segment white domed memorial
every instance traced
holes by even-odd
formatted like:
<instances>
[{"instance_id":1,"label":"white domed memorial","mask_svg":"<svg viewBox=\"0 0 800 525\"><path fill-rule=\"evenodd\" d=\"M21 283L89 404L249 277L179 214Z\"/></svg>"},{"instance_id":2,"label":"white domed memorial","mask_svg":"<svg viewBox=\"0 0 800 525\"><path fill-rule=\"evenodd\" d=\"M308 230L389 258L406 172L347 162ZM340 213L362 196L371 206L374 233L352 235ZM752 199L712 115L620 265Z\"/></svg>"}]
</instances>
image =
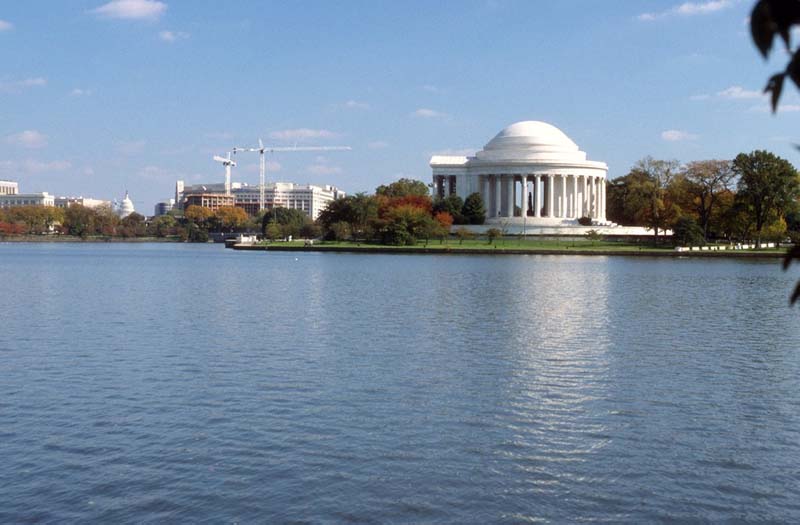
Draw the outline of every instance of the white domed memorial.
<instances>
[{"instance_id":1,"label":"white domed memorial","mask_svg":"<svg viewBox=\"0 0 800 525\"><path fill-rule=\"evenodd\" d=\"M553 125L539 121L521 121L506 127L473 156L433 156L429 162L432 169L435 195L442 197L455 194L463 198L476 192L482 196L486 210L486 224L523 225L549 227L576 226L580 217L589 217L595 225L609 225L605 218L607 165L603 162L587 160L587 155L564 133Z\"/></svg>"}]
</instances>

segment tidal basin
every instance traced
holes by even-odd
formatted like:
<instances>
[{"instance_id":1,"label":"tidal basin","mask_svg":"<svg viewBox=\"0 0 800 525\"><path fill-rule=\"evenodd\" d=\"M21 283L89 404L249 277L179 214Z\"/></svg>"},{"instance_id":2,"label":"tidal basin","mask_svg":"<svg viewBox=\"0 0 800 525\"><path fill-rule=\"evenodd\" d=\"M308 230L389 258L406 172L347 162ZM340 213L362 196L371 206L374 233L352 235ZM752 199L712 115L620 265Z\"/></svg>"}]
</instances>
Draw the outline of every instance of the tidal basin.
<instances>
[{"instance_id":1,"label":"tidal basin","mask_svg":"<svg viewBox=\"0 0 800 525\"><path fill-rule=\"evenodd\" d=\"M233 252L218 245L148 244L0 244L2 327L0 338L0 522L488 523L719 520L798 522L800 514L800 310L787 306L797 272L782 272L778 261L546 256L459 256Z\"/></svg>"}]
</instances>

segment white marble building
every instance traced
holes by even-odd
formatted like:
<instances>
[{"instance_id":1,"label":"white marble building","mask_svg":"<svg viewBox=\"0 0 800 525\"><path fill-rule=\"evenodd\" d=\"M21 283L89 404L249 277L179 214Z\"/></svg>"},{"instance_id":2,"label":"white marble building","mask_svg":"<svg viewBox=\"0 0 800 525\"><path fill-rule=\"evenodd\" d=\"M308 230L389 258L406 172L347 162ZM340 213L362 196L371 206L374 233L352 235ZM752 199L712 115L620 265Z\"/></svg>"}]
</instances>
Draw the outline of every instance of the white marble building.
<instances>
[{"instance_id":1,"label":"white marble building","mask_svg":"<svg viewBox=\"0 0 800 525\"><path fill-rule=\"evenodd\" d=\"M456 194L465 199L471 193L481 193L487 212L486 225L503 224L507 226L555 227L576 225L579 217L590 217L595 225L608 225L605 215L607 166L604 162L590 161L572 140L555 126L539 121L521 121L506 127L473 156L433 156L429 162L433 172L434 194L441 196Z\"/></svg>"}]
</instances>

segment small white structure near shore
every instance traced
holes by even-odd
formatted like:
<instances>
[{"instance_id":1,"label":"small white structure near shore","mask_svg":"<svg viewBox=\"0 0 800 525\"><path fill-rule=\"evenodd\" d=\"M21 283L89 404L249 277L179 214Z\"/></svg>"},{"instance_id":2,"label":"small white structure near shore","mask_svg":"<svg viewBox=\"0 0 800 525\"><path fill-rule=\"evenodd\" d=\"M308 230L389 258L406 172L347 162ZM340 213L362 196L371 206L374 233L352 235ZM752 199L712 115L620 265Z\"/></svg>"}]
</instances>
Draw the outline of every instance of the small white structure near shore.
<instances>
[{"instance_id":1,"label":"small white structure near shore","mask_svg":"<svg viewBox=\"0 0 800 525\"><path fill-rule=\"evenodd\" d=\"M444 197L455 193L463 199L474 192L482 196L486 212L486 223L477 230L499 227L512 234L575 235L594 229L602 234L617 235L652 235L653 231L638 227L621 227L606 220L606 182L608 167L604 162L587 160L587 156L569 137L556 127L542 121L521 121L506 127L473 156L434 156L430 159L435 196ZM592 220L592 226L581 226L577 220L585 216Z\"/></svg>"}]
</instances>

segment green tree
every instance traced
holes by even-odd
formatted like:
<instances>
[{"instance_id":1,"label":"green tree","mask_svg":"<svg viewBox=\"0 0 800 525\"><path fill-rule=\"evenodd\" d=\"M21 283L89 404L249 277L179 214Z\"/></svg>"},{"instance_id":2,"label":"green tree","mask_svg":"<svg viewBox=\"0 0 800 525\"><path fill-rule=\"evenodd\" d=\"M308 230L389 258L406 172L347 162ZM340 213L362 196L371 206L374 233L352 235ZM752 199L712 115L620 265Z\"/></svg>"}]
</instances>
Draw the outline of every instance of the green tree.
<instances>
[{"instance_id":1,"label":"green tree","mask_svg":"<svg viewBox=\"0 0 800 525\"><path fill-rule=\"evenodd\" d=\"M387 214L386 221L381 231L381 239L384 244L399 245L415 245L418 239L428 239L435 234L438 224L426 210L412 205L403 205L390 209Z\"/></svg>"},{"instance_id":2,"label":"green tree","mask_svg":"<svg viewBox=\"0 0 800 525\"><path fill-rule=\"evenodd\" d=\"M284 237L292 236L295 237L299 235L301 230L309 218L302 210L279 207L275 207L268 213L264 215L263 230L264 232L269 222L275 222L280 226Z\"/></svg>"},{"instance_id":3,"label":"green tree","mask_svg":"<svg viewBox=\"0 0 800 525\"><path fill-rule=\"evenodd\" d=\"M465 200L461 213L467 223L476 225L483 224L485 220L486 212L482 197L478 192L470 194Z\"/></svg>"},{"instance_id":4,"label":"green tree","mask_svg":"<svg viewBox=\"0 0 800 525\"><path fill-rule=\"evenodd\" d=\"M328 237L334 240L341 241L348 240L351 236L351 231L350 224L345 221L339 221L334 223L330 226L329 233Z\"/></svg>"},{"instance_id":5,"label":"green tree","mask_svg":"<svg viewBox=\"0 0 800 525\"><path fill-rule=\"evenodd\" d=\"M674 160L657 160L649 156L637 162L632 170L626 205L631 208L634 216L638 222L654 230L654 239L657 245L659 231L664 230L674 221L679 210L668 197L667 190L679 167L679 163Z\"/></svg>"},{"instance_id":6,"label":"green tree","mask_svg":"<svg viewBox=\"0 0 800 525\"><path fill-rule=\"evenodd\" d=\"M269 221L265 229L264 233L267 238L272 241L279 239L283 236L283 232L281 226L275 221Z\"/></svg>"},{"instance_id":7,"label":"green tree","mask_svg":"<svg viewBox=\"0 0 800 525\"><path fill-rule=\"evenodd\" d=\"M162 238L167 236L174 235L177 224L177 222L173 216L169 215L162 215L154 218L150 223L149 227L151 235Z\"/></svg>"},{"instance_id":8,"label":"green tree","mask_svg":"<svg viewBox=\"0 0 800 525\"><path fill-rule=\"evenodd\" d=\"M336 236L331 231L333 224L340 222L344 222L348 224L350 231L348 238L352 236L360 238L370 238L372 234L370 224L378 218L379 204L375 196L370 196L363 193L359 193L348 197L330 202L326 208L320 214L317 221L326 236L332 238Z\"/></svg>"},{"instance_id":9,"label":"green tree","mask_svg":"<svg viewBox=\"0 0 800 525\"><path fill-rule=\"evenodd\" d=\"M95 233L95 221L96 215L93 210L84 206L78 204L67 207L64 213L64 220L62 226L65 232L70 235L84 237L91 235Z\"/></svg>"},{"instance_id":10,"label":"green tree","mask_svg":"<svg viewBox=\"0 0 800 525\"><path fill-rule=\"evenodd\" d=\"M121 219L120 224L119 233L124 237L133 237L142 236L145 234L146 230L145 218L140 214L134 212Z\"/></svg>"},{"instance_id":11,"label":"green tree","mask_svg":"<svg viewBox=\"0 0 800 525\"><path fill-rule=\"evenodd\" d=\"M244 227L248 220L248 216L244 209L233 206L224 206L217 209L214 214L218 223L222 229L231 232L238 230Z\"/></svg>"},{"instance_id":12,"label":"green tree","mask_svg":"<svg viewBox=\"0 0 800 525\"><path fill-rule=\"evenodd\" d=\"M433 204L433 213L445 212L450 214L453 218L453 224L463 224L466 222L462 212L464 205L464 200L455 193L444 198L437 198Z\"/></svg>"},{"instance_id":13,"label":"green tree","mask_svg":"<svg viewBox=\"0 0 800 525\"><path fill-rule=\"evenodd\" d=\"M676 246L695 246L705 244L705 237L703 231L692 216L680 216L673 226L673 241Z\"/></svg>"},{"instance_id":14,"label":"green tree","mask_svg":"<svg viewBox=\"0 0 800 525\"><path fill-rule=\"evenodd\" d=\"M429 196L429 189L426 183L418 180L402 178L387 185L382 185L376 188L376 194L389 197L424 196Z\"/></svg>"},{"instance_id":15,"label":"green tree","mask_svg":"<svg viewBox=\"0 0 800 525\"><path fill-rule=\"evenodd\" d=\"M721 194L729 191L731 183L735 174L734 173L731 161L723 160L708 160L691 162L686 166L685 175L687 183L686 190L692 197L692 202L699 219L699 225L703 232L704 239L708 239L712 216Z\"/></svg>"},{"instance_id":16,"label":"green tree","mask_svg":"<svg viewBox=\"0 0 800 525\"><path fill-rule=\"evenodd\" d=\"M739 178L737 199L749 213L754 224L757 244L760 246L763 227L771 220L775 220L791 209L800 194L800 179L797 172L789 162L769 152L758 150L748 154L740 154L733 160L733 170Z\"/></svg>"}]
</instances>

